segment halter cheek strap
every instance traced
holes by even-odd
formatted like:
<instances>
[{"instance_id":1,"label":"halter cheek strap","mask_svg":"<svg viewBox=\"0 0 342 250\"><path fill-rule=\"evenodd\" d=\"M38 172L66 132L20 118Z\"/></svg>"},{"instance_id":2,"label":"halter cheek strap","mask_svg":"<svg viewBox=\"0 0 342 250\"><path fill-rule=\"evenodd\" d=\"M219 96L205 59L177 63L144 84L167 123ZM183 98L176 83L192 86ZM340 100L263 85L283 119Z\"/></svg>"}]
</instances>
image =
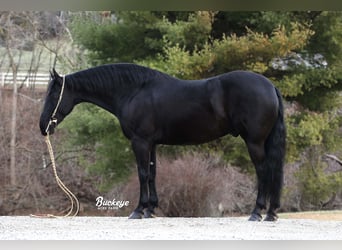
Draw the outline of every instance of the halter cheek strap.
<instances>
[{"instance_id":1,"label":"halter cheek strap","mask_svg":"<svg viewBox=\"0 0 342 250\"><path fill-rule=\"evenodd\" d=\"M58 101L54 110L52 114L46 129L45 131L48 135L49 131L49 129L52 123L53 124L57 125L58 120L57 119L55 116L60 105L62 98L64 90L65 82L65 75L64 77L63 75L62 80L63 78L62 85Z\"/></svg>"}]
</instances>

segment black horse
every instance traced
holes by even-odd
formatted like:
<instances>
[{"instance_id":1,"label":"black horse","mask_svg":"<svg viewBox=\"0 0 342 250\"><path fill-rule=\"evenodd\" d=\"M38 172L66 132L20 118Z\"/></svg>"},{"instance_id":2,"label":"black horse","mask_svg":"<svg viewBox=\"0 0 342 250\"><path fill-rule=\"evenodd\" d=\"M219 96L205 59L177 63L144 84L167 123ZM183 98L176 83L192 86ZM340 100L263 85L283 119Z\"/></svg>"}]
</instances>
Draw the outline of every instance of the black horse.
<instances>
[{"instance_id":1,"label":"black horse","mask_svg":"<svg viewBox=\"0 0 342 250\"><path fill-rule=\"evenodd\" d=\"M140 185L140 196L138 205L129 217L135 219L144 217L148 218L154 216L154 210L158 205L158 200L155 183L156 171L156 145L160 144L175 145L198 144L210 141L228 134L242 137L246 144L252 161L255 166L258 180L258 191L255 208L249 219L253 221L261 221L261 210L266 208L266 202L270 203L265 220L272 221L277 220L276 209L280 207L280 200L283 178L283 169L285 150L286 129L284 124L282 99L279 92L268 79L259 74L245 71L236 71L201 80L181 80L155 70L133 64L112 64L95 67L61 77L54 69L51 73L52 78L49 83L45 103L40 119L40 127L42 135L52 134L55 128L72 110L74 106L82 102L90 102L107 110L118 118L124 135L130 140L137 162Z\"/></svg>"}]
</instances>

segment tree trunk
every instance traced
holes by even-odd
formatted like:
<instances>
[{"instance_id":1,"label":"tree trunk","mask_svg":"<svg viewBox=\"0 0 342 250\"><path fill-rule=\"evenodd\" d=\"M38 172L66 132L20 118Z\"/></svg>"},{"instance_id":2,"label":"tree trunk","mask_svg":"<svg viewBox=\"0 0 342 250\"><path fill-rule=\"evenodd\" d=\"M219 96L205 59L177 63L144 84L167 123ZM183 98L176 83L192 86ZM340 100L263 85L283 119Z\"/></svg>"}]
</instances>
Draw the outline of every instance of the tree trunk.
<instances>
[{"instance_id":1,"label":"tree trunk","mask_svg":"<svg viewBox=\"0 0 342 250\"><path fill-rule=\"evenodd\" d=\"M17 66L15 62L10 43L12 34L11 25L11 19L12 13L10 12L7 17L7 25L8 29L7 32L7 37L6 48L9 59L9 63L12 70L13 76L13 93L12 106L11 125L11 129L10 152L10 183L13 187L17 184L16 171L15 166L16 168L16 138L17 106L17 98L18 94L17 87Z\"/></svg>"},{"instance_id":2,"label":"tree trunk","mask_svg":"<svg viewBox=\"0 0 342 250\"><path fill-rule=\"evenodd\" d=\"M13 68L12 66L13 71L13 93L12 106L11 127L11 131L10 152L10 179L11 185L15 185L17 184L16 171L15 166L16 168L16 136L17 110L17 95L18 97L17 88L16 78L17 72Z\"/></svg>"}]
</instances>

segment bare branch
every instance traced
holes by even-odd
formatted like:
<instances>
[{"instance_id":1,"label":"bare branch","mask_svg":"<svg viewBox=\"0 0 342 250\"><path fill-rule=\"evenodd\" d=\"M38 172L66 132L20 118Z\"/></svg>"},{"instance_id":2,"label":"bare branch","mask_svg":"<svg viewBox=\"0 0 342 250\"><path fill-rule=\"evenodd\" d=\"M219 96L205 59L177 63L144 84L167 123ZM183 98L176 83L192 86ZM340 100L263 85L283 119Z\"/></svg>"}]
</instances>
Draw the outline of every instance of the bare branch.
<instances>
[{"instance_id":1,"label":"bare branch","mask_svg":"<svg viewBox=\"0 0 342 250\"><path fill-rule=\"evenodd\" d=\"M325 154L325 158L326 157L335 161L340 165L342 166L342 160L340 160L337 156L330 154Z\"/></svg>"}]
</instances>

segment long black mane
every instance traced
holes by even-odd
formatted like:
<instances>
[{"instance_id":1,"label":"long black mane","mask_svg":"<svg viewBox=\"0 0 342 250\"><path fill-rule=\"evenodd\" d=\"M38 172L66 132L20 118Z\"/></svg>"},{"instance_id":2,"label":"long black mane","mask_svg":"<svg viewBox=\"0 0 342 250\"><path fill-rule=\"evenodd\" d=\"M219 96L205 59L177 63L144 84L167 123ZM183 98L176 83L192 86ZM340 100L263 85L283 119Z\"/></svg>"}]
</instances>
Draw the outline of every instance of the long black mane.
<instances>
[{"instance_id":1,"label":"long black mane","mask_svg":"<svg viewBox=\"0 0 342 250\"><path fill-rule=\"evenodd\" d=\"M102 94L110 93L113 91L120 91L131 90L137 88L141 88L145 83L150 81L157 77L169 77L168 75L152 69L146 67L133 64L125 63L119 64L108 64L95 67L84 70L68 75L68 81L69 87L73 90L77 91L80 89L95 93L104 93Z\"/></svg>"}]
</instances>

